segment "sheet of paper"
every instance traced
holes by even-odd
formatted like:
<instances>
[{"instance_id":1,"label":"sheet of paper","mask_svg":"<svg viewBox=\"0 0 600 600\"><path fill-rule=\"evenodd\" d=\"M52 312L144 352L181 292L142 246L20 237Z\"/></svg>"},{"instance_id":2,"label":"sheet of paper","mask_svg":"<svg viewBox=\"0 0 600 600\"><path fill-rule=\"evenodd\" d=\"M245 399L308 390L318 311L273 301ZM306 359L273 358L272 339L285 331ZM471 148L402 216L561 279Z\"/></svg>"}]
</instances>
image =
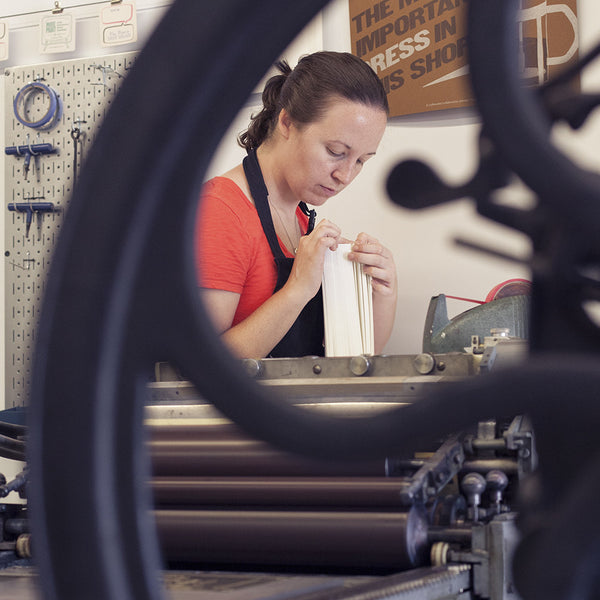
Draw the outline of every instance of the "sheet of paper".
<instances>
[{"instance_id":1,"label":"sheet of paper","mask_svg":"<svg viewBox=\"0 0 600 600\"><path fill-rule=\"evenodd\" d=\"M349 260L347 256L351 248L351 244L340 244L336 251L326 251L322 285L324 309L325 335L325 356L354 356L374 353L374 338L371 278L364 274L362 266Z\"/></svg>"},{"instance_id":2,"label":"sheet of paper","mask_svg":"<svg viewBox=\"0 0 600 600\"><path fill-rule=\"evenodd\" d=\"M131 43L137 41L137 13L134 0L129 1L107 6L100 11L100 35L101 45L104 47L114 46Z\"/></svg>"},{"instance_id":3,"label":"sheet of paper","mask_svg":"<svg viewBox=\"0 0 600 600\"><path fill-rule=\"evenodd\" d=\"M9 32L8 25L6 21L0 21L0 61L6 61L9 57L9 43L8 45L9 37Z\"/></svg>"},{"instance_id":4,"label":"sheet of paper","mask_svg":"<svg viewBox=\"0 0 600 600\"><path fill-rule=\"evenodd\" d=\"M76 46L76 24L75 19L72 14L65 12L66 13L53 14L42 16L40 24L40 54L46 54L69 52L75 51Z\"/></svg>"}]
</instances>

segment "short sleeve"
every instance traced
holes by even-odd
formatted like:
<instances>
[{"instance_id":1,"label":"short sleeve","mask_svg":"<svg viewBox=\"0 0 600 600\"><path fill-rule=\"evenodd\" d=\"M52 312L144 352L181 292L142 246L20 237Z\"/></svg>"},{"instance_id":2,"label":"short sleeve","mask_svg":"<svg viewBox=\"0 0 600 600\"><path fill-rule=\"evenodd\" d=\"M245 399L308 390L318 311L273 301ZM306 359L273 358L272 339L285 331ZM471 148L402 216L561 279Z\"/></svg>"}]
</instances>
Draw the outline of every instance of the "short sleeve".
<instances>
[{"instance_id":1,"label":"short sleeve","mask_svg":"<svg viewBox=\"0 0 600 600\"><path fill-rule=\"evenodd\" d=\"M250 268L250 243L240 215L226 194L217 193L214 184L205 186L197 215L196 230L196 261L199 286L242 293L247 274Z\"/></svg>"}]
</instances>

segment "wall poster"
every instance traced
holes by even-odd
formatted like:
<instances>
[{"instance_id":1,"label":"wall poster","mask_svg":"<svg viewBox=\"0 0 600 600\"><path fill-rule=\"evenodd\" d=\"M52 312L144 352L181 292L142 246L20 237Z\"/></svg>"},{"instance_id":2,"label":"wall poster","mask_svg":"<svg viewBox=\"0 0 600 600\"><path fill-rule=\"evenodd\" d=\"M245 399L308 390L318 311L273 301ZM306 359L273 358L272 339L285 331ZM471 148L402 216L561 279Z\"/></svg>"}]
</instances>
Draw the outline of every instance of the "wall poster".
<instances>
[{"instance_id":1,"label":"wall poster","mask_svg":"<svg viewBox=\"0 0 600 600\"><path fill-rule=\"evenodd\" d=\"M469 86L466 34L466 15L468 0L349 0L352 52L370 64L380 77L387 91L392 116L397 116L474 105L474 100ZM554 71L578 58L578 33L576 0L521 0L519 33L522 52L521 73L527 83L538 84L551 77Z\"/></svg>"}]
</instances>

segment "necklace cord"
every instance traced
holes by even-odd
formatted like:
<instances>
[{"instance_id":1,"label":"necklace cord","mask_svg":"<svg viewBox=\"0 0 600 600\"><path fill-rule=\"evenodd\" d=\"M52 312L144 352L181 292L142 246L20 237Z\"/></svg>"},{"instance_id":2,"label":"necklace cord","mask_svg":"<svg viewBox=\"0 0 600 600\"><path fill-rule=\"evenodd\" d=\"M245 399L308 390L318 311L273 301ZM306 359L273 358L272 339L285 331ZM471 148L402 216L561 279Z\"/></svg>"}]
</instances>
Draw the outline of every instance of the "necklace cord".
<instances>
[{"instance_id":1,"label":"necklace cord","mask_svg":"<svg viewBox=\"0 0 600 600\"><path fill-rule=\"evenodd\" d=\"M289 233L287 228L276 205L269 198L269 205L273 207L277 216L288 239L290 245L289 248L295 256L297 250L297 244L294 244L293 240ZM297 217L295 216L296 233L299 229Z\"/></svg>"}]
</instances>

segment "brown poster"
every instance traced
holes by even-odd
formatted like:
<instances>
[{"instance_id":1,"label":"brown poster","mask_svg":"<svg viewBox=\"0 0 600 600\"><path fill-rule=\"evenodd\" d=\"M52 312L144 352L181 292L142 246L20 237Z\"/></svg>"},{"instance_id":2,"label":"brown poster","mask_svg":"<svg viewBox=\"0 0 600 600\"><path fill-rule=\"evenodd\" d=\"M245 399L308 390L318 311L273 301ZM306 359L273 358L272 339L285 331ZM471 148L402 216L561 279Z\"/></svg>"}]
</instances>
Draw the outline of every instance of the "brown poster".
<instances>
[{"instance_id":1,"label":"brown poster","mask_svg":"<svg viewBox=\"0 0 600 600\"><path fill-rule=\"evenodd\" d=\"M392 116L396 116L473 105L473 99L469 84L466 36L466 15L468 0L349 0L352 52L370 64L380 77L387 91ZM523 0L520 21L519 33L523 52L520 67L525 80L534 84L543 82L556 69L577 58L578 40L576 0Z\"/></svg>"}]
</instances>

